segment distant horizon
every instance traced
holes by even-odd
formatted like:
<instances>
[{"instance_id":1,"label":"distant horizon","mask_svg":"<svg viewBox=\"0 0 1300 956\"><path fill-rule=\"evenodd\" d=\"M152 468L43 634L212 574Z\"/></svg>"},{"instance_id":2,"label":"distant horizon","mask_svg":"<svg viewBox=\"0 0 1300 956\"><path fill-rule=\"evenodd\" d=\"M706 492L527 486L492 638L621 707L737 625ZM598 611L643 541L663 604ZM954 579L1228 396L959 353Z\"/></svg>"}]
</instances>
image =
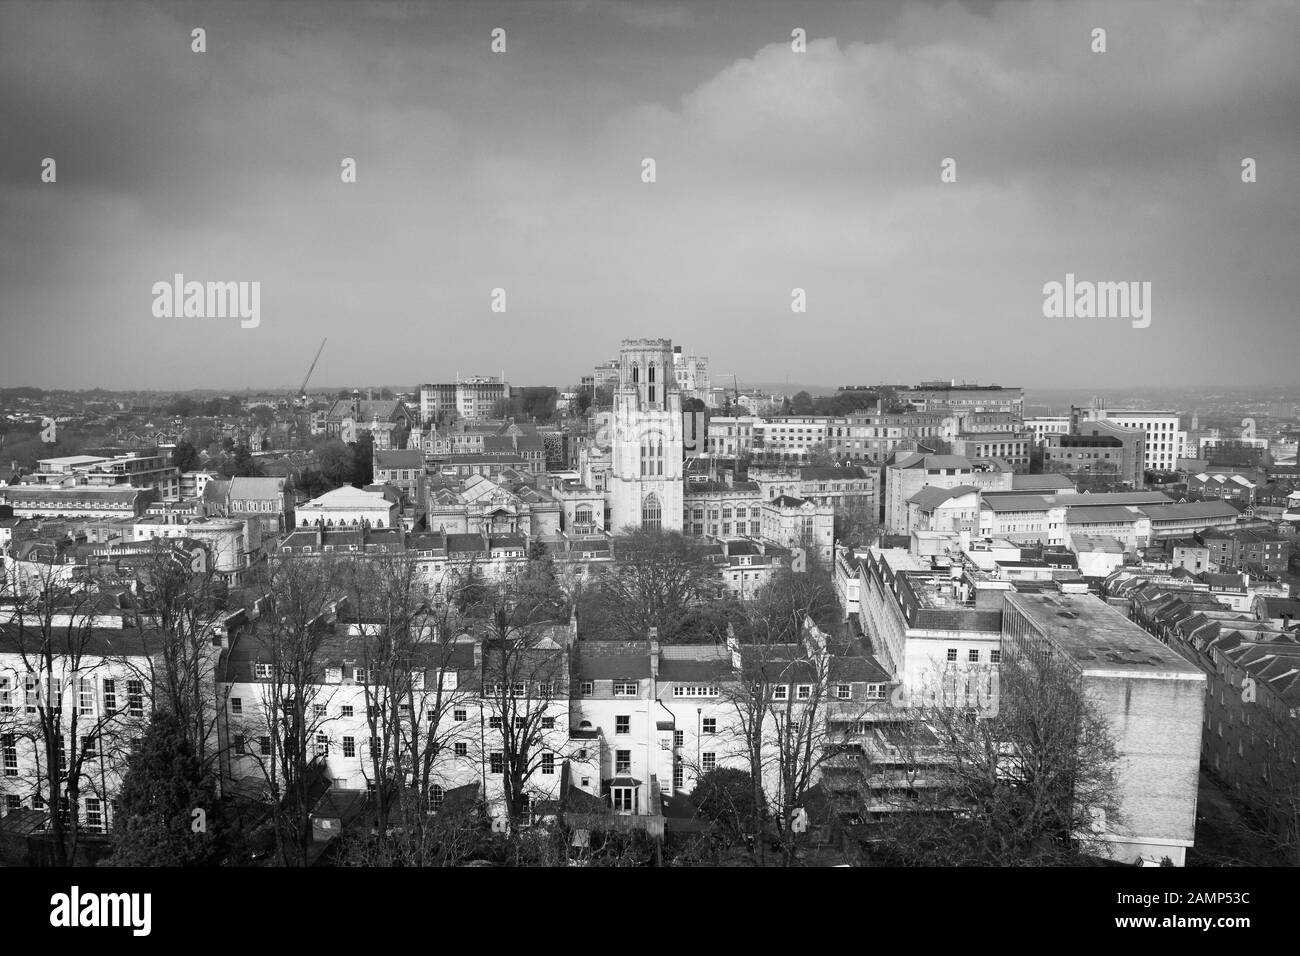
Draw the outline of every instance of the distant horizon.
<instances>
[{"instance_id":1,"label":"distant horizon","mask_svg":"<svg viewBox=\"0 0 1300 956\"><path fill-rule=\"evenodd\" d=\"M1149 385L1122 385L1100 386L1093 384L1046 386L975 382L964 383L981 387L995 385L1005 388L1019 388L1026 392L1059 392L1088 391L1094 393L1108 393L1124 391L1255 391L1276 390L1300 392L1300 381L1290 384L1280 383L1243 384L1239 383L1208 383ZM0 386L0 392L36 387L43 391L181 394L191 392L208 392L222 395L283 393L287 395L297 395L297 389L282 386L229 388L220 386L148 387L71 386L26 383L14 385L6 384ZM414 385L395 385L385 382L356 385L309 385L308 394L333 392L356 389L361 391L385 388L394 391L417 391L424 384L443 384L440 380L433 379ZM741 392L757 389L778 393L788 388L790 395L802 390L832 393L845 386L791 382L788 386L770 382L741 382ZM566 386L545 382L513 382L507 377L507 383L518 388L552 387L562 391ZM910 384L919 388L921 383L883 382L861 382L861 386ZM730 385L718 384L713 387L731 389Z\"/></svg>"}]
</instances>

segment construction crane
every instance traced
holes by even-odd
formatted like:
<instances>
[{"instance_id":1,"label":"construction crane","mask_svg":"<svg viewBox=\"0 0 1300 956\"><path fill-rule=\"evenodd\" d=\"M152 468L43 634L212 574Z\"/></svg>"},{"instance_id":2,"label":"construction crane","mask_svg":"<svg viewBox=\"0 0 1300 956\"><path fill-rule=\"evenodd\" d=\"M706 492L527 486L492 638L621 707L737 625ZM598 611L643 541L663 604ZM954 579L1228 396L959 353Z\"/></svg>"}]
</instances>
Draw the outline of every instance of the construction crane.
<instances>
[{"instance_id":1,"label":"construction crane","mask_svg":"<svg viewBox=\"0 0 1300 956\"><path fill-rule=\"evenodd\" d=\"M305 407L307 400L307 396L305 390L311 375L317 364L320 356L327 341L327 338L323 338L320 346L298 391L299 403Z\"/></svg>"},{"instance_id":2,"label":"construction crane","mask_svg":"<svg viewBox=\"0 0 1300 956\"><path fill-rule=\"evenodd\" d=\"M739 399L738 378L737 373L723 373L720 377L724 378L729 374L733 379L733 384L732 399L728 404L728 408L732 414L737 414L735 408L739 406Z\"/></svg>"}]
</instances>

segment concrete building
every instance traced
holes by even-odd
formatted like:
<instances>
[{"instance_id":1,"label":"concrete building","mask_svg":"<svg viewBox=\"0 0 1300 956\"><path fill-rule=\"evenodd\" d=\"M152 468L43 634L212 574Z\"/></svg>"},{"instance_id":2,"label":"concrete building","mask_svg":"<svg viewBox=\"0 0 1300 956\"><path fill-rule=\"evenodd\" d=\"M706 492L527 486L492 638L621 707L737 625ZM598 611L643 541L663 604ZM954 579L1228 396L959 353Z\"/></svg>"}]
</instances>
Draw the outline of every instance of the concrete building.
<instances>
[{"instance_id":1,"label":"concrete building","mask_svg":"<svg viewBox=\"0 0 1300 956\"><path fill-rule=\"evenodd\" d=\"M804 415L787 415L767 418L754 425L752 452L755 459L764 462L808 462L814 455L830 453L829 437L833 428L841 426L843 420L832 416Z\"/></svg>"},{"instance_id":2,"label":"concrete building","mask_svg":"<svg viewBox=\"0 0 1300 956\"><path fill-rule=\"evenodd\" d=\"M828 439L830 454L838 460L879 464L888 460L900 447L920 445L931 449L945 437L945 416L939 413L866 411L852 413L830 426Z\"/></svg>"},{"instance_id":3,"label":"concrete building","mask_svg":"<svg viewBox=\"0 0 1300 956\"><path fill-rule=\"evenodd\" d=\"M730 416L710 416L707 425L705 452L711 456L733 458L750 453L753 447L755 429L765 421L754 415L732 415Z\"/></svg>"},{"instance_id":4,"label":"concrete building","mask_svg":"<svg viewBox=\"0 0 1300 956\"><path fill-rule=\"evenodd\" d=\"M1068 434L1070 430L1070 418L1066 416L1049 416L1045 417L1033 417L1024 419L1024 426L1033 436L1036 447L1041 448L1045 445L1049 436L1056 434Z\"/></svg>"},{"instance_id":5,"label":"concrete building","mask_svg":"<svg viewBox=\"0 0 1300 956\"><path fill-rule=\"evenodd\" d=\"M160 498L157 489L143 489L130 486L96 487L82 484L65 486L51 485L16 485L0 486L0 504L12 507L12 517L90 517L101 518L132 517L143 514L148 504Z\"/></svg>"},{"instance_id":6,"label":"concrete building","mask_svg":"<svg viewBox=\"0 0 1300 956\"><path fill-rule=\"evenodd\" d=\"M1008 463L1016 473L1027 473L1029 469L1032 437L1028 431L996 431L992 432L959 433L951 439L950 444L953 454L970 458L997 459Z\"/></svg>"},{"instance_id":7,"label":"concrete building","mask_svg":"<svg viewBox=\"0 0 1300 956\"><path fill-rule=\"evenodd\" d=\"M1098 401L1090 407L1071 407L1072 432L1076 431L1084 422L1104 420L1120 428L1143 431L1144 437L1144 470L1160 472L1174 472L1179 458L1186 457L1186 431L1180 429L1180 418L1177 412L1134 409L1107 409Z\"/></svg>"},{"instance_id":8,"label":"concrete building","mask_svg":"<svg viewBox=\"0 0 1300 956\"><path fill-rule=\"evenodd\" d=\"M913 454L898 455L885 469L885 526L888 533L897 534L906 533L908 500L925 486L948 488L966 485L985 490L1011 490L1013 473L973 463L964 456Z\"/></svg>"},{"instance_id":9,"label":"concrete building","mask_svg":"<svg viewBox=\"0 0 1300 956\"><path fill-rule=\"evenodd\" d=\"M1144 485L1144 469L1147 458L1145 449L1146 435L1142 430L1122 428L1104 420L1078 422L1071 433L1054 433L1047 436L1044 446L1044 470L1110 475L1135 488Z\"/></svg>"},{"instance_id":10,"label":"concrete building","mask_svg":"<svg viewBox=\"0 0 1300 956\"><path fill-rule=\"evenodd\" d=\"M1023 419L1024 392L1022 388L991 385L960 384L941 382L923 382L919 385L902 390L898 396L920 411L948 413L961 411L984 412L1004 412L1014 416L1018 421Z\"/></svg>"},{"instance_id":11,"label":"concrete building","mask_svg":"<svg viewBox=\"0 0 1300 956\"><path fill-rule=\"evenodd\" d=\"M511 394L509 383L505 381L504 376L469 376L462 379L458 373L453 383L425 384L420 387L420 410L421 422L427 425L441 419L452 418L467 421L479 421L492 418L498 402L509 399Z\"/></svg>"},{"instance_id":12,"label":"concrete building","mask_svg":"<svg viewBox=\"0 0 1300 956\"><path fill-rule=\"evenodd\" d=\"M919 702L932 700L939 689L986 681L1001 659L1001 595L1006 584L979 591L946 568L938 569L900 549L872 549L858 561L860 613L864 631L871 636L873 654L893 682L901 686L904 699Z\"/></svg>"},{"instance_id":13,"label":"concrete building","mask_svg":"<svg viewBox=\"0 0 1300 956\"><path fill-rule=\"evenodd\" d=\"M1100 820L1111 857L1123 862L1171 860L1176 866L1184 865L1186 849L1193 845L1206 680L1203 672L1092 594L1006 593L1001 630L1003 652L1034 663L1048 654L1067 662L1078 675L1080 690L1106 715L1117 750L1117 779L1120 820Z\"/></svg>"}]
</instances>

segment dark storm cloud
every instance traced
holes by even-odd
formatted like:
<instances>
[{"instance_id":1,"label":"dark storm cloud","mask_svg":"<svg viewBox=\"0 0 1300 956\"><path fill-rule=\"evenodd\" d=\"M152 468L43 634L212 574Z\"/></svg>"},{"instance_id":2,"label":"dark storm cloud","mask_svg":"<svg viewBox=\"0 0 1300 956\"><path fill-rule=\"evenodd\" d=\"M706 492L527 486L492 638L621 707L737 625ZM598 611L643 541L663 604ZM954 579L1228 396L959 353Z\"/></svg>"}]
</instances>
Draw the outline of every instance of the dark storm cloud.
<instances>
[{"instance_id":1,"label":"dark storm cloud","mask_svg":"<svg viewBox=\"0 0 1300 956\"><path fill-rule=\"evenodd\" d=\"M943 376L1040 382L1282 381L1299 349L1297 251L1297 7L1281 3L904 5L564 2L518 4L0 5L0 104L7 144L0 156L0 382L252 386L297 382L321 336L332 338L316 377L324 383L411 382L503 367L513 381L569 383L629 335L670 334L746 378L831 382ZM179 270L191 278L263 282L263 323L254 331L218 321L153 319L149 286ZM1088 279L1153 281L1153 325L1043 319L1041 286L1070 271ZM59 159L58 185L38 183L43 156ZM790 289L808 289L809 314L790 315ZM1259 160L1260 182L1240 183L1241 157ZM189 30L207 27L209 53L190 53ZM339 183L342 157L358 160L358 184ZM955 157L959 182L940 185L939 162ZM1088 51L1093 26L1107 28L1108 53ZM509 293L505 317L487 311L494 287ZM508 54L489 52L488 33L506 27ZM808 53L790 52L792 27L808 29ZM659 182L640 183L640 161L655 157Z\"/></svg>"}]
</instances>

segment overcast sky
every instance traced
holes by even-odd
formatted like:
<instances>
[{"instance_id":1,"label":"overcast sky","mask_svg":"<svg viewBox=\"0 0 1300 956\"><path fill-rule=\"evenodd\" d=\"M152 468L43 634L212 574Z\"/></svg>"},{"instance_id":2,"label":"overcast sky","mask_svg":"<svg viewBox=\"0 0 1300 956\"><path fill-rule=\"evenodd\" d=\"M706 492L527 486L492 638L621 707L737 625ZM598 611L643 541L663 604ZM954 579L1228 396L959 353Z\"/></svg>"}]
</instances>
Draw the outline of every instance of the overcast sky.
<instances>
[{"instance_id":1,"label":"overcast sky","mask_svg":"<svg viewBox=\"0 0 1300 956\"><path fill-rule=\"evenodd\" d=\"M0 4L0 386L295 388L324 335L330 338L312 381L333 385L407 384L503 370L513 384L572 383L629 337L664 336L710 357L717 376L827 384L947 378L1032 386L1296 382L1300 327L1300 3L1267 3L667 3L535 0L505 4ZM261 282L261 326L244 330L237 319L154 318L151 285L181 272L188 280ZM1044 283L1078 279L1152 282L1150 328L1119 319L1044 319ZM342 158L357 159L358 183L341 183ZM1258 161L1258 183L1241 183L1242 158ZM807 314L791 314L792 288L806 289ZM190 52L193 27L207 29L207 53ZM56 158L57 183L39 182L44 157ZM1092 28L1105 27L1107 53L1090 52ZM943 158L956 159L957 183L939 182ZM657 183L641 182L642 158L656 159ZM507 53L490 52L494 27L506 29ZM791 51L793 28L807 30L807 53ZM506 314L489 311L496 287L506 289Z\"/></svg>"}]
</instances>

